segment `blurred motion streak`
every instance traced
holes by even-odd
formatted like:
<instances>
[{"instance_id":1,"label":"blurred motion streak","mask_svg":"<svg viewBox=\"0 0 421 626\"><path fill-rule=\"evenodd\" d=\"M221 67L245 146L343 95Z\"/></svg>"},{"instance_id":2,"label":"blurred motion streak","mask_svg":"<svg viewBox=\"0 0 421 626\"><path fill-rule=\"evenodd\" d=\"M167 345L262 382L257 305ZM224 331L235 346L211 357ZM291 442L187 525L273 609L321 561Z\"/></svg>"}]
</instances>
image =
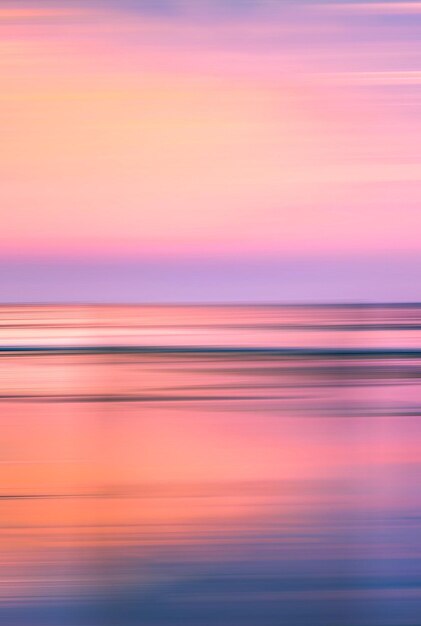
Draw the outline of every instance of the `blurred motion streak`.
<instances>
[{"instance_id":1,"label":"blurred motion streak","mask_svg":"<svg viewBox=\"0 0 421 626\"><path fill-rule=\"evenodd\" d=\"M420 1L389 0L0 0L0 626L421 626L421 266L421 120Z\"/></svg>"}]
</instances>

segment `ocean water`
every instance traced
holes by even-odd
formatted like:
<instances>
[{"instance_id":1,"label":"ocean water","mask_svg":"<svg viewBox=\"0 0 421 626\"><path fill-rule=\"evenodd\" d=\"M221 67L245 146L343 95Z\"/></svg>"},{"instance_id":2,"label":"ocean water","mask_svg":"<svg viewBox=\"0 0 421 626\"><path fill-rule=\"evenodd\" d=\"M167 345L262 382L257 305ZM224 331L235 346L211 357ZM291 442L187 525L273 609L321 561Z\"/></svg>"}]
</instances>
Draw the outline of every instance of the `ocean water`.
<instances>
[{"instance_id":1,"label":"ocean water","mask_svg":"<svg viewBox=\"0 0 421 626\"><path fill-rule=\"evenodd\" d=\"M169 307L141 306L27 306L0 307L0 623L9 626L415 626L421 625L421 306L326 306L307 307L249 306Z\"/></svg>"}]
</instances>

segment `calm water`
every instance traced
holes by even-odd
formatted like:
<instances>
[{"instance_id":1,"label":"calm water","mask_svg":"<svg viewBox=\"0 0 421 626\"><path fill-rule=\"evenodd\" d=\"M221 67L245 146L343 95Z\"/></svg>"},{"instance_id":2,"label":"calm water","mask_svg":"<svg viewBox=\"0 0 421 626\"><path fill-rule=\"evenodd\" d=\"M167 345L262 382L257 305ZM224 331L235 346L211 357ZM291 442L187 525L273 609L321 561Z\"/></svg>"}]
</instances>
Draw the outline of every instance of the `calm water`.
<instances>
[{"instance_id":1,"label":"calm water","mask_svg":"<svg viewBox=\"0 0 421 626\"><path fill-rule=\"evenodd\" d=\"M421 307L10 307L0 307L0 499L1 539L0 622L6 626L396 626L421 625Z\"/></svg>"}]
</instances>

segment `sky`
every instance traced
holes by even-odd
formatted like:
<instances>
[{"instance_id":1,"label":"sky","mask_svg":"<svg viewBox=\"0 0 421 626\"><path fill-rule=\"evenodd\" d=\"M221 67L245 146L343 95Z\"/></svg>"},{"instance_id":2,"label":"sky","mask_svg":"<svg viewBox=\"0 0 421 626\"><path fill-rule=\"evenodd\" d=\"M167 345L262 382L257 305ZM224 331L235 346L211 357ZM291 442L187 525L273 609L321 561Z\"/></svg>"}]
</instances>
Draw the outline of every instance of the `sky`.
<instances>
[{"instance_id":1,"label":"sky","mask_svg":"<svg viewBox=\"0 0 421 626\"><path fill-rule=\"evenodd\" d=\"M251 0L0 0L0 301L127 302L293 302L421 300L421 233L420 66L421 1Z\"/></svg>"}]
</instances>

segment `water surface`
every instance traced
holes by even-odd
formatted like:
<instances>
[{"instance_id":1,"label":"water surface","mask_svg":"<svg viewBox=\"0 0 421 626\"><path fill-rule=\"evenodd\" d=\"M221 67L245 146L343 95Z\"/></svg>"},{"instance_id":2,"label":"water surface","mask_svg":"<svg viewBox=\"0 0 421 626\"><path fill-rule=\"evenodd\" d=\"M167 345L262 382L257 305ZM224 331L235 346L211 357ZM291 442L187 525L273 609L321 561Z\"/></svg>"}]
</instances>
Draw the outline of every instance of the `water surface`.
<instances>
[{"instance_id":1,"label":"water surface","mask_svg":"<svg viewBox=\"0 0 421 626\"><path fill-rule=\"evenodd\" d=\"M0 494L1 622L11 626L176 626L400 626L421 624L421 306L279 307L28 306L0 308Z\"/></svg>"}]
</instances>

